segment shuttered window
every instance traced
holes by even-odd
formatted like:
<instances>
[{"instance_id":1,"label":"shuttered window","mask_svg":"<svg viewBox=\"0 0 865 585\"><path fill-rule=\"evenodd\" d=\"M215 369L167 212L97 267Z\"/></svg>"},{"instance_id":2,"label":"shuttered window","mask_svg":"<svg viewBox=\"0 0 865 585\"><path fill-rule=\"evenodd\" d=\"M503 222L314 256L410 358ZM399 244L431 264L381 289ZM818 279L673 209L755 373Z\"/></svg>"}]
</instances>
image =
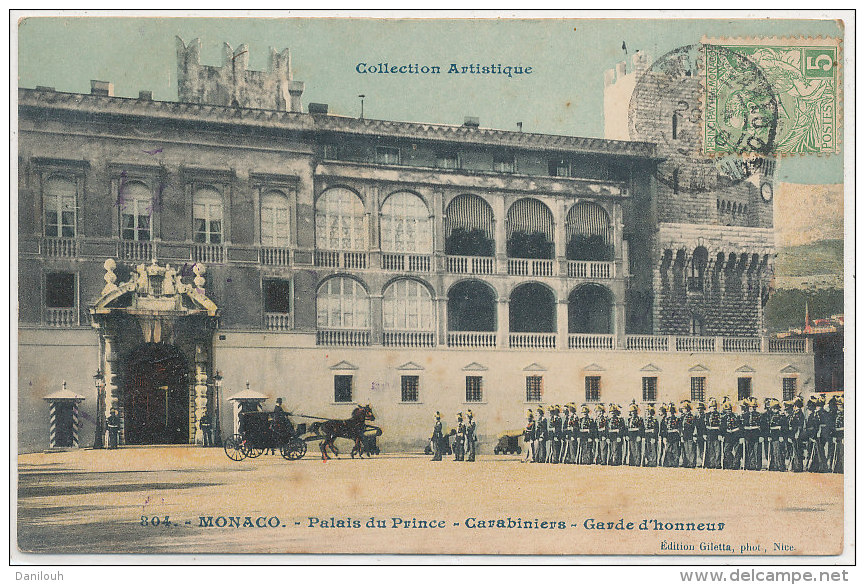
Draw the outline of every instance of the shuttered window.
<instances>
[{"instance_id":1,"label":"shuttered window","mask_svg":"<svg viewBox=\"0 0 865 585\"><path fill-rule=\"evenodd\" d=\"M77 196L77 185L75 180L66 177L52 176L45 183L43 197L45 235L51 237L76 237Z\"/></svg>"},{"instance_id":2,"label":"shuttered window","mask_svg":"<svg viewBox=\"0 0 865 585\"><path fill-rule=\"evenodd\" d=\"M269 190L262 195L261 202L261 242L263 246L278 247L289 247L290 224L289 199L281 190Z\"/></svg>"}]
</instances>

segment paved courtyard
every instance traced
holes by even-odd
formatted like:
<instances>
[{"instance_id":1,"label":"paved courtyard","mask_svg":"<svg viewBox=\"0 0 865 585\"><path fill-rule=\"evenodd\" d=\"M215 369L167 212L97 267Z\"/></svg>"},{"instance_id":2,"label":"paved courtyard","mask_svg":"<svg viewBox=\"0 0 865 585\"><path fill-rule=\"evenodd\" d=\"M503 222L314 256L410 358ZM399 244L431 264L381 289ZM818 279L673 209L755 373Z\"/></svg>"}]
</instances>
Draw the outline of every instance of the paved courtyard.
<instances>
[{"instance_id":1,"label":"paved courtyard","mask_svg":"<svg viewBox=\"0 0 865 585\"><path fill-rule=\"evenodd\" d=\"M289 462L276 455L234 463L221 450L179 446L30 454L19 455L18 540L20 550L39 553L128 552L165 553L310 553L713 554L839 554L842 548L843 476L835 475L522 464L516 456L482 456L477 463L435 462L416 454L384 454L362 462L344 457L324 463L311 452L301 461Z\"/></svg>"}]
</instances>

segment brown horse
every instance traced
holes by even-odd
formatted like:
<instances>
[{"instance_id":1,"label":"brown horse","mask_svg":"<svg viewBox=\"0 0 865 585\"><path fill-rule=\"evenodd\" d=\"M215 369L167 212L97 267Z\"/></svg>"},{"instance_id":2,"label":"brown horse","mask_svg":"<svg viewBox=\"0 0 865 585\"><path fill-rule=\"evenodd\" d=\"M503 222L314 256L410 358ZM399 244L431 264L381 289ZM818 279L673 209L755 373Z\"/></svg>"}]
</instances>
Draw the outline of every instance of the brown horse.
<instances>
[{"instance_id":1,"label":"brown horse","mask_svg":"<svg viewBox=\"0 0 865 585\"><path fill-rule=\"evenodd\" d=\"M366 422L376 420L370 405L356 407L352 412L351 419L331 420L313 423L312 431L323 435L324 439L320 444L323 460L328 461L327 449L330 448L334 455L339 455L334 443L336 438L345 438L354 440L355 444L351 454L353 459L356 453L363 457L362 439L366 428Z\"/></svg>"}]
</instances>

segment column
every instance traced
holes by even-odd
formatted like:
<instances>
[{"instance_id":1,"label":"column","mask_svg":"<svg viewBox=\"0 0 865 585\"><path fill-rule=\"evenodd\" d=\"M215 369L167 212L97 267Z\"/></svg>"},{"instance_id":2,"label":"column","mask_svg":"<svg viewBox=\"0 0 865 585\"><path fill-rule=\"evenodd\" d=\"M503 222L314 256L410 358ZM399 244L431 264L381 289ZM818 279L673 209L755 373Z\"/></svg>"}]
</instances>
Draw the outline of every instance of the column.
<instances>
[{"instance_id":1,"label":"column","mask_svg":"<svg viewBox=\"0 0 865 585\"><path fill-rule=\"evenodd\" d=\"M370 295L370 345L381 345L383 342L383 295L378 294L376 295Z\"/></svg>"},{"instance_id":2,"label":"column","mask_svg":"<svg viewBox=\"0 0 865 585\"><path fill-rule=\"evenodd\" d=\"M437 316L438 336L438 345L447 345L447 318L448 320L447 311L447 298L442 296L435 299Z\"/></svg>"},{"instance_id":3,"label":"column","mask_svg":"<svg viewBox=\"0 0 865 585\"><path fill-rule=\"evenodd\" d=\"M208 377L207 373L208 361L208 354L206 346L202 342L197 342L195 346L195 355L194 359L195 365L194 408L194 420L192 421L195 425L194 443L198 445L203 445L203 433L198 423L207 411L207 389Z\"/></svg>"},{"instance_id":4,"label":"column","mask_svg":"<svg viewBox=\"0 0 865 585\"><path fill-rule=\"evenodd\" d=\"M111 410L117 410L120 421L120 430L118 434L118 444L121 445L125 444L125 414L121 405L118 385L119 367L119 358L118 343L114 335L105 333L103 334L104 350L104 362L105 404L104 421L110 416ZM104 444L108 444L106 439ZM103 432L107 432L106 428Z\"/></svg>"},{"instance_id":5,"label":"column","mask_svg":"<svg viewBox=\"0 0 865 585\"><path fill-rule=\"evenodd\" d=\"M509 301L505 298L499 298L497 304L497 334L496 347L500 349L508 348L509 344Z\"/></svg>"},{"instance_id":6,"label":"column","mask_svg":"<svg viewBox=\"0 0 865 585\"><path fill-rule=\"evenodd\" d=\"M494 216L494 231L495 243L496 267L494 272L500 274L507 274L507 237L506 226L505 197L502 195L495 195L492 205Z\"/></svg>"},{"instance_id":7,"label":"column","mask_svg":"<svg viewBox=\"0 0 865 585\"><path fill-rule=\"evenodd\" d=\"M625 326L626 320L625 302L617 297L613 307L613 331L615 335L615 349L624 349L626 346L626 341L625 336L626 330Z\"/></svg>"},{"instance_id":8,"label":"column","mask_svg":"<svg viewBox=\"0 0 865 585\"><path fill-rule=\"evenodd\" d=\"M556 269L558 271L553 274L563 275L567 275L566 256L567 246L565 228L565 220L567 212L567 203L563 200L557 200L553 209L554 217L554 242L555 254L554 254Z\"/></svg>"},{"instance_id":9,"label":"column","mask_svg":"<svg viewBox=\"0 0 865 585\"><path fill-rule=\"evenodd\" d=\"M433 228L433 256L431 268L433 272L443 272L446 270L445 247L446 242L444 224L444 193L440 190L434 190L432 197L432 214L430 217Z\"/></svg>"},{"instance_id":10,"label":"column","mask_svg":"<svg viewBox=\"0 0 865 585\"><path fill-rule=\"evenodd\" d=\"M568 297L558 299L556 304L557 340L557 349L569 349L568 338Z\"/></svg>"}]
</instances>

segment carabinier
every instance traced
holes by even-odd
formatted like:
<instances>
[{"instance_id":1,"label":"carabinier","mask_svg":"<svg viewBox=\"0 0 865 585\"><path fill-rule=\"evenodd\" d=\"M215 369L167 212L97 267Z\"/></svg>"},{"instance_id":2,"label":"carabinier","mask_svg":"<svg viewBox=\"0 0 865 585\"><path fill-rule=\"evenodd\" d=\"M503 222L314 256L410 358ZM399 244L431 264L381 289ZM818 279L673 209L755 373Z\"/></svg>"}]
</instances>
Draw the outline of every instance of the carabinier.
<instances>
[{"instance_id":1,"label":"carabinier","mask_svg":"<svg viewBox=\"0 0 865 585\"><path fill-rule=\"evenodd\" d=\"M770 446L769 431L772 404L777 400L767 396L764 400L764 411L760 417L761 440L762 454L762 469L767 469L769 458L769 450Z\"/></svg>"},{"instance_id":2,"label":"carabinier","mask_svg":"<svg viewBox=\"0 0 865 585\"><path fill-rule=\"evenodd\" d=\"M624 444L627 431L626 420L621 416L620 407L616 404L612 402L609 406L611 415L608 424L608 433L610 448L609 465L614 466L623 465Z\"/></svg>"},{"instance_id":3,"label":"carabinier","mask_svg":"<svg viewBox=\"0 0 865 585\"><path fill-rule=\"evenodd\" d=\"M658 424L659 442L659 446L657 464L658 467L665 466L666 451L668 442L667 438L668 418L668 410L665 404L660 404L658 408L659 418Z\"/></svg>"},{"instance_id":4,"label":"carabinier","mask_svg":"<svg viewBox=\"0 0 865 585\"><path fill-rule=\"evenodd\" d=\"M791 401L791 414L789 418L788 441L790 448L790 470L797 473L804 471L804 463L807 457L808 441L805 426L806 416L803 410L803 399L800 394Z\"/></svg>"},{"instance_id":5,"label":"carabinier","mask_svg":"<svg viewBox=\"0 0 865 585\"><path fill-rule=\"evenodd\" d=\"M748 470L757 471L762 470L762 455L763 453L761 421L761 415L757 410L759 403L755 397L743 399L741 403L743 409L742 420L742 424L744 444L744 469Z\"/></svg>"},{"instance_id":6,"label":"carabinier","mask_svg":"<svg viewBox=\"0 0 865 585\"><path fill-rule=\"evenodd\" d=\"M704 416L705 440L705 449L703 457L703 468L718 469L722 468L723 446L723 435L721 431L721 413L718 412L718 404L716 398L709 398L708 405L709 410Z\"/></svg>"},{"instance_id":7,"label":"carabinier","mask_svg":"<svg viewBox=\"0 0 865 585\"><path fill-rule=\"evenodd\" d=\"M596 421L590 417L590 408L584 404L581 408L582 415L577 424L578 442L577 463L581 465L590 465L595 461L596 429Z\"/></svg>"},{"instance_id":8,"label":"carabinier","mask_svg":"<svg viewBox=\"0 0 865 585\"><path fill-rule=\"evenodd\" d=\"M565 404L567 415L563 423L565 442L563 450L562 459L562 463L573 464L577 462L577 434L576 427L578 418L576 411L576 405L572 402Z\"/></svg>"},{"instance_id":9,"label":"carabinier","mask_svg":"<svg viewBox=\"0 0 865 585\"><path fill-rule=\"evenodd\" d=\"M460 411L456 416L456 433L453 447L454 461L464 461L465 455L465 446L466 428L463 420L463 416Z\"/></svg>"},{"instance_id":10,"label":"carabinier","mask_svg":"<svg viewBox=\"0 0 865 585\"><path fill-rule=\"evenodd\" d=\"M836 408L834 429L832 439L833 443L832 448L832 456L830 460L830 470L834 473L843 474L844 450L844 421L843 396L836 396L832 398L834 399Z\"/></svg>"},{"instance_id":11,"label":"carabinier","mask_svg":"<svg viewBox=\"0 0 865 585\"><path fill-rule=\"evenodd\" d=\"M680 420L682 447L682 467L689 468L695 468L697 464L697 448L696 444L697 418L693 413L690 401L686 400L681 400L681 407L682 413Z\"/></svg>"},{"instance_id":12,"label":"carabinier","mask_svg":"<svg viewBox=\"0 0 865 585\"><path fill-rule=\"evenodd\" d=\"M544 463L546 459L546 444L548 440L548 422L544 415L545 415L545 411L543 407L538 407L537 411L535 439L535 462Z\"/></svg>"},{"instance_id":13,"label":"carabinier","mask_svg":"<svg viewBox=\"0 0 865 585\"><path fill-rule=\"evenodd\" d=\"M430 439L433 455L432 461L442 461L443 447L443 433L440 412L435 412L435 418L434 429Z\"/></svg>"},{"instance_id":14,"label":"carabinier","mask_svg":"<svg viewBox=\"0 0 865 585\"><path fill-rule=\"evenodd\" d=\"M476 459L477 443L477 424L473 417L473 412L469 409L467 412L467 421L465 427L465 461L470 462L474 462Z\"/></svg>"},{"instance_id":15,"label":"carabinier","mask_svg":"<svg viewBox=\"0 0 865 585\"><path fill-rule=\"evenodd\" d=\"M599 403L595 409L597 414L595 420L595 458L596 456L595 464L604 465L608 464L609 449L608 436L607 432L608 428L608 419L604 405Z\"/></svg>"},{"instance_id":16,"label":"carabinier","mask_svg":"<svg viewBox=\"0 0 865 585\"><path fill-rule=\"evenodd\" d=\"M681 455L681 419L677 416L676 411L675 404L670 403L668 407L668 416L666 422L666 443L664 465L666 467L679 467Z\"/></svg>"},{"instance_id":17,"label":"carabinier","mask_svg":"<svg viewBox=\"0 0 865 585\"><path fill-rule=\"evenodd\" d=\"M785 448L785 444L788 433L788 423L787 418L781 411L780 402L774 399L769 402L768 428L769 432L768 438L769 450L768 471L777 471L786 472Z\"/></svg>"},{"instance_id":18,"label":"carabinier","mask_svg":"<svg viewBox=\"0 0 865 585\"><path fill-rule=\"evenodd\" d=\"M548 421L549 433L547 455L547 463L555 464L559 464L560 445L562 441L562 422L560 414L560 409L559 405L554 405L549 408L550 415Z\"/></svg>"},{"instance_id":19,"label":"carabinier","mask_svg":"<svg viewBox=\"0 0 865 585\"><path fill-rule=\"evenodd\" d=\"M643 448L642 463L645 467L657 467L659 432L659 423L655 416L655 407L650 404L645 407L645 414L642 422L644 435L642 444Z\"/></svg>"},{"instance_id":20,"label":"carabinier","mask_svg":"<svg viewBox=\"0 0 865 585\"><path fill-rule=\"evenodd\" d=\"M524 462L535 462L535 442L536 424L534 418L533 410L529 409L526 411L527 421L523 434L523 438L526 449L526 455Z\"/></svg>"},{"instance_id":21,"label":"carabinier","mask_svg":"<svg viewBox=\"0 0 865 585\"><path fill-rule=\"evenodd\" d=\"M627 423L627 435L628 439L626 448L628 449L628 464L631 466L641 466L643 461L643 452L642 447L644 431L643 419L639 416L639 407L633 399L629 407L629 417Z\"/></svg>"},{"instance_id":22,"label":"carabinier","mask_svg":"<svg viewBox=\"0 0 865 585\"><path fill-rule=\"evenodd\" d=\"M835 418L835 412L830 412L825 395L821 394L818 400L818 420L817 443L818 449L817 453L822 459L818 462L813 462L811 467L817 467L813 470L822 473L827 473L831 471L829 467L828 453L834 432Z\"/></svg>"},{"instance_id":23,"label":"carabinier","mask_svg":"<svg viewBox=\"0 0 865 585\"><path fill-rule=\"evenodd\" d=\"M741 466L741 442L743 441L741 420L739 416L733 412L733 405L729 398L725 396L722 405L721 430L723 437L723 469L739 469Z\"/></svg>"},{"instance_id":24,"label":"carabinier","mask_svg":"<svg viewBox=\"0 0 865 585\"><path fill-rule=\"evenodd\" d=\"M698 401L696 405L695 424L696 463L700 467L705 467L706 434L706 426L705 422L706 406L704 402Z\"/></svg>"}]
</instances>

